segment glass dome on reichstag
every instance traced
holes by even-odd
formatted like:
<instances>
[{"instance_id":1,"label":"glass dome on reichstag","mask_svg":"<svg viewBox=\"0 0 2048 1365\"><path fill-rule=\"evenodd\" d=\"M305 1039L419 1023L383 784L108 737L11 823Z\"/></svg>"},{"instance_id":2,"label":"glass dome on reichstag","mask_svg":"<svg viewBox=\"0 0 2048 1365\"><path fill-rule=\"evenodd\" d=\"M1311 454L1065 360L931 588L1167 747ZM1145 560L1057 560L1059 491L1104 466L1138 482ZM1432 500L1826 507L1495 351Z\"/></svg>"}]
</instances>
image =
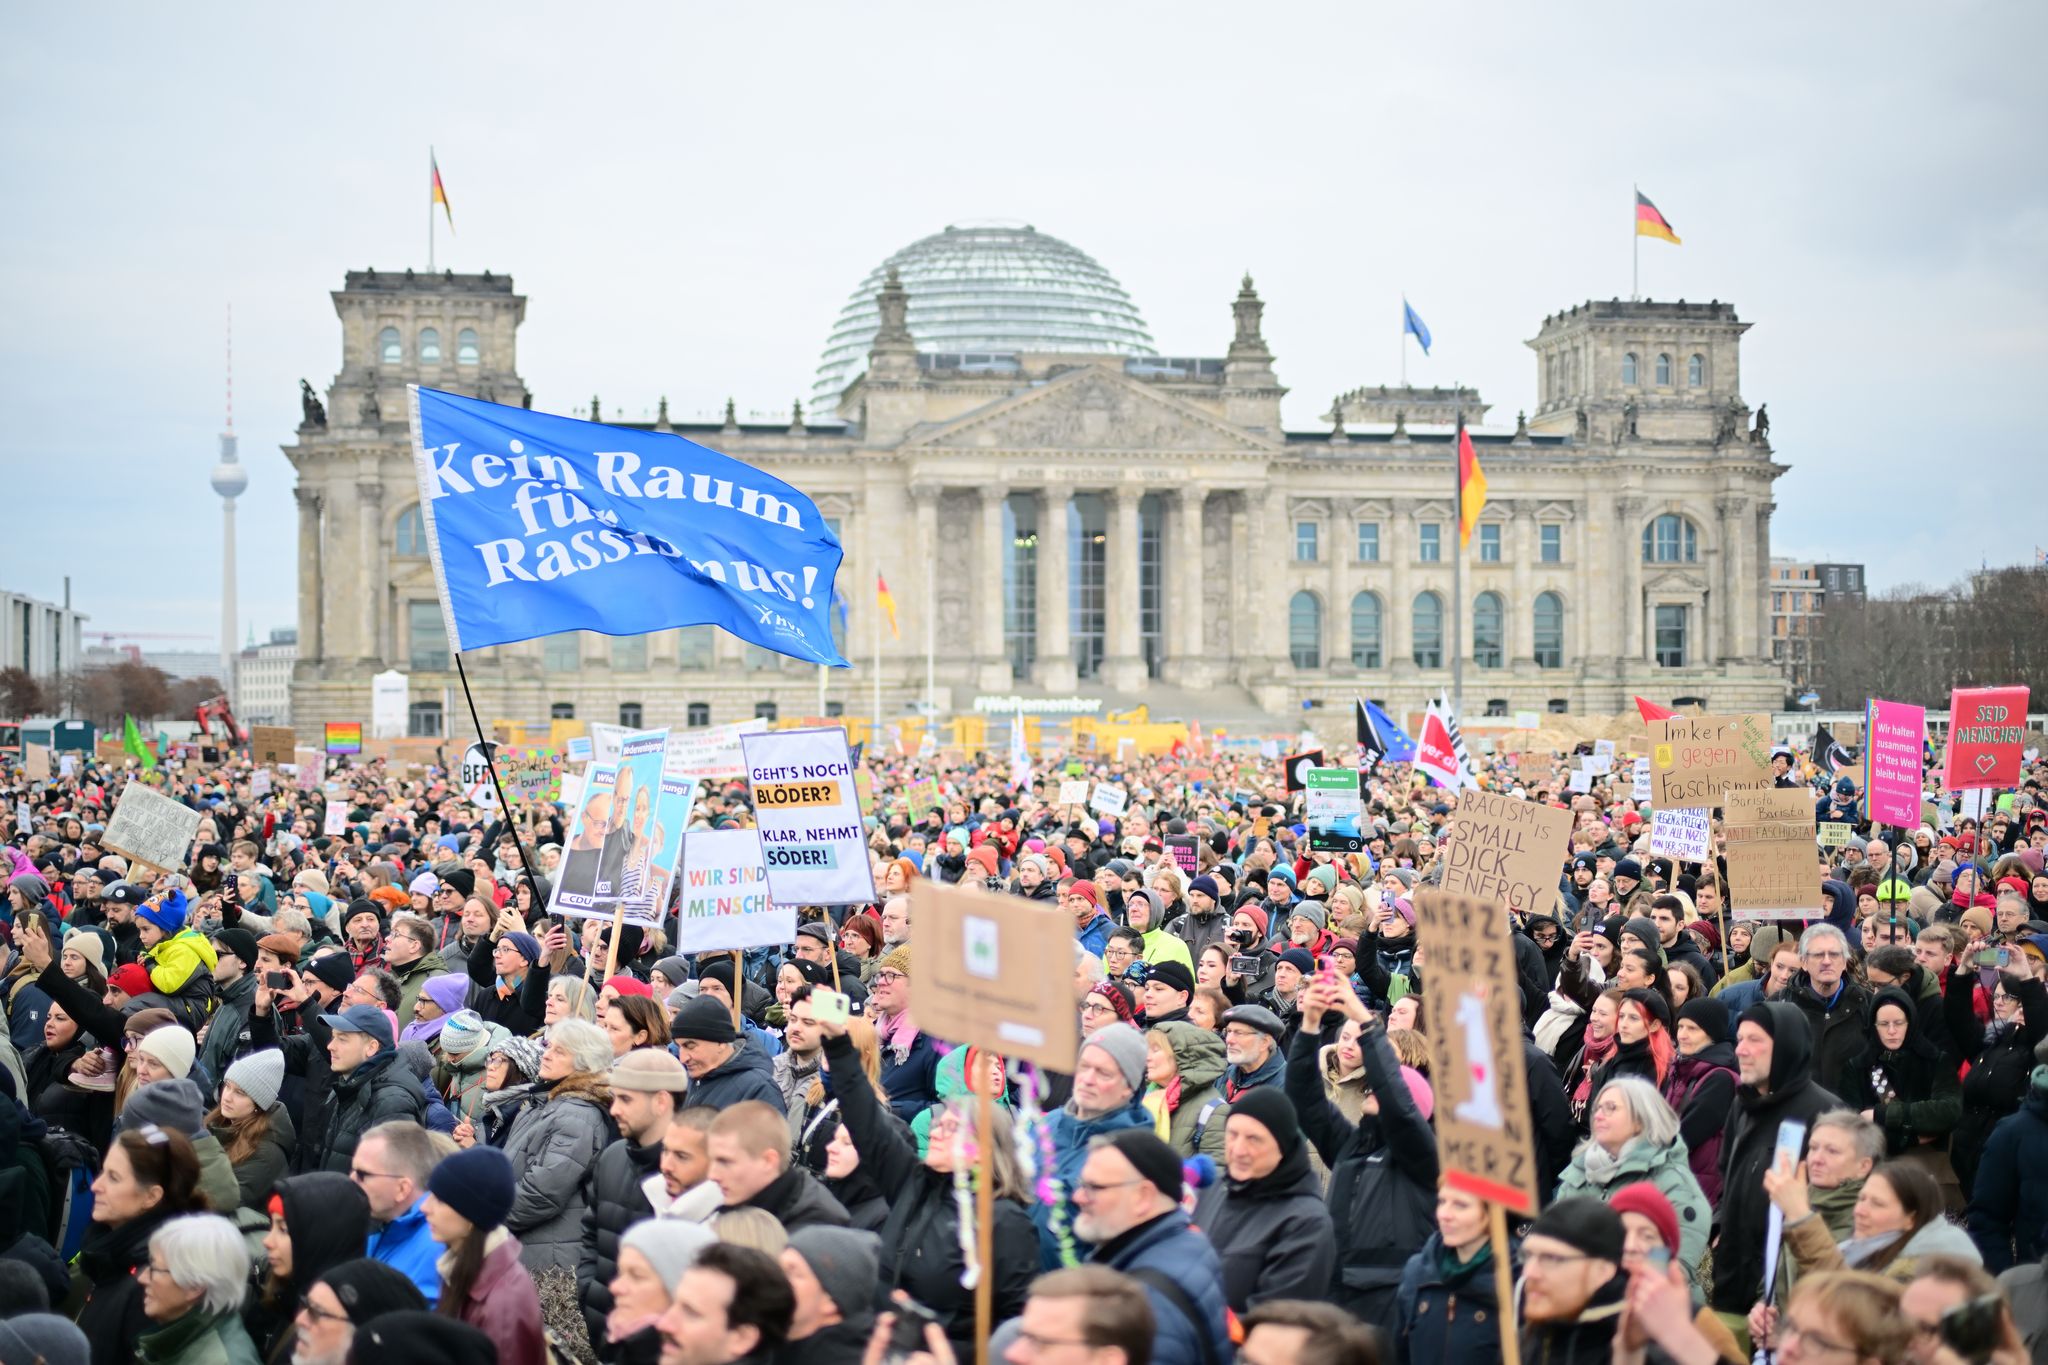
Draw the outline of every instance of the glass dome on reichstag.
<instances>
[{"instance_id":1,"label":"glass dome on reichstag","mask_svg":"<svg viewBox=\"0 0 2048 1365\"><path fill-rule=\"evenodd\" d=\"M845 304L822 357L812 395L813 409L829 414L843 389L862 371L879 322L876 296L893 266L908 295L908 325L920 352L960 357L959 368L1001 370L1003 360L1015 352L1070 352L1150 357L1157 353L1138 309L1114 277L1088 254L1025 223L954 224L901 250L874 268Z\"/></svg>"}]
</instances>

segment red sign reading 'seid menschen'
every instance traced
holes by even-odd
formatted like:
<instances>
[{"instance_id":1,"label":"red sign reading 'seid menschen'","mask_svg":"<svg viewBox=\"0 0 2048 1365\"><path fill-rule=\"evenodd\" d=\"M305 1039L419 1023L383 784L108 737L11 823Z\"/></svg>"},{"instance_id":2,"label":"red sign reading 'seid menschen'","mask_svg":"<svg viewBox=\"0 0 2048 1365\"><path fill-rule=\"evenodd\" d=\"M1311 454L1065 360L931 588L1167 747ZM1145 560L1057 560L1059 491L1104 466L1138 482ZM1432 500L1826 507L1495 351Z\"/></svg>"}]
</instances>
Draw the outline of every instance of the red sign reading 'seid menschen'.
<instances>
[{"instance_id":1,"label":"red sign reading 'seid menschen'","mask_svg":"<svg viewBox=\"0 0 2048 1365\"><path fill-rule=\"evenodd\" d=\"M1952 690L1950 722L1943 786L1952 791L2016 787L2021 769L2029 692L2026 686Z\"/></svg>"}]
</instances>

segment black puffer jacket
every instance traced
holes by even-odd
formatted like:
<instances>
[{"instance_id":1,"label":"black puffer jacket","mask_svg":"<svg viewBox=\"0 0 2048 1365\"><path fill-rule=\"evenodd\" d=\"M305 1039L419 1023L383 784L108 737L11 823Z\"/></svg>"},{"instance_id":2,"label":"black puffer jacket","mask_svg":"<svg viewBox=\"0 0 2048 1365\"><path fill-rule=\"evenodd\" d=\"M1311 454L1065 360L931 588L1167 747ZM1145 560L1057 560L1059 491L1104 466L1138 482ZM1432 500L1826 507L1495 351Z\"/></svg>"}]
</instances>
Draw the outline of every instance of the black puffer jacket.
<instances>
[{"instance_id":1,"label":"black puffer jacket","mask_svg":"<svg viewBox=\"0 0 2048 1365\"><path fill-rule=\"evenodd\" d=\"M316 1151L301 1150L305 1159L299 1163L306 1170L348 1171L354 1150L364 1132L382 1122L401 1119L424 1123L425 1100L416 1080L403 1066L395 1065L395 1055L379 1053L352 1070L333 1079L334 1109Z\"/></svg>"},{"instance_id":2,"label":"black puffer jacket","mask_svg":"<svg viewBox=\"0 0 2048 1365\"><path fill-rule=\"evenodd\" d=\"M586 1183L581 1256L577 1267L578 1296L594 1343L605 1341L605 1320L614 1305L609 1286L616 1272L621 1236L630 1225L652 1216L653 1211L642 1188L643 1180L658 1173L662 1147L660 1138L643 1146L624 1137L606 1146L593 1163Z\"/></svg>"},{"instance_id":3,"label":"black puffer jacket","mask_svg":"<svg viewBox=\"0 0 2048 1365\"><path fill-rule=\"evenodd\" d=\"M1949 1030L1971 1067L1961 1086L1962 1113L1954 1131L1949 1153L1965 1199L1972 1195L1976 1170L1989 1135L2001 1119L2016 1112L2028 1088L2035 1046L2048 1036L2048 986L2037 980L2006 975L2003 979L2006 990L2020 999L2022 1018L2012 1023L1987 1026L1976 1018L1972 1000L1975 972L1965 967L1945 992Z\"/></svg>"},{"instance_id":4,"label":"black puffer jacket","mask_svg":"<svg viewBox=\"0 0 2048 1365\"><path fill-rule=\"evenodd\" d=\"M843 1035L823 1042L833 1076L849 1078L839 1090L842 1117L865 1168L881 1189L891 1192L889 1214L880 1231L879 1284L884 1291L899 1287L937 1314L956 1350L971 1349L975 1321L974 1294L959 1285L962 1268L957 1210L951 1177L929 1169L919 1157L915 1143L874 1093L852 1042ZM994 1265L983 1273L993 1273L993 1320L1000 1322L1021 1312L1031 1282L1039 1270L1039 1234L1021 1202L998 1198L993 1239Z\"/></svg>"},{"instance_id":5,"label":"black puffer jacket","mask_svg":"<svg viewBox=\"0 0 2048 1365\"><path fill-rule=\"evenodd\" d=\"M249 1025L252 1046L258 1050L277 1046L284 1054L287 1079L299 1078L301 1105L296 1121L297 1141L290 1166L294 1172L320 1168L309 1160L316 1148L320 1146L332 1117L334 1102L332 1071L327 1046L332 1034L311 1001L304 1013L307 1023L305 1032L287 1033L280 1029L277 1010L251 1014Z\"/></svg>"},{"instance_id":6,"label":"black puffer jacket","mask_svg":"<svg viewBox=\"0 0 2048 1365\"><path fill-rule=\"evenodd\" d=\"M1397 1290L1409 1255L1435 1231L1434 1213L1439 1169L1434 1132L1418 1110L1383 1028L1375 1023L1361 1037L1367 1089L1379 1099L1379 1114L1366 1114L1354 1125L1325 1095L1318 1055L1322 1042L1333 1042L1343 1019L1333 1013L1325 1017L1325 1038L1304 1030L1294 1043L1286 1065L1285 1090L1301 1119L1302 1129L1331 1173L1327 1197L1335 1233L1335 1270L1329 1295L1339 1305L1387 1333L1395 1326Z\"/></svg>"},{"instance_id":7,"label":"black puffer jacket","mask_svg":"<svg viewBox=\"0 0 2048 1365\"><path fill-rule=\"evenodd\" d=\"M86 1336L93 1365L126 1365L134 1359L134 1342L153 1325L144 1313L142 1286L134 1271L148 1261L148 1239L174 1215L168 1211L153 1211L119 1225L92 1223L72 1264L72 1292L61 1312L73 1318Z\"/></svg>"},{"instance_id":8,"label":"black puffer jacket","mask_svg":"<svg viewBox=\"0 0 2048 1365\"><path fill-rule=\"evenodd\" d=\"M784 1113L783 1094L775 1079L772 1060L757 1047L744 1038L734 1044L733 1054L726 1062L692 1082L682 1108L708 1107L722 1111L744 1100L760 1100L770 1105L779 1113Z\"/></svg>"},{"instance_id":9,"label":"black puffer jacket","mask_svg":"<svg viewBox=\"0 0 2048 1365\"><path fill-rule=\"evenodd\" d=\"M1870 1002L1869 991L1845 974L1833 999L1823 999L1804 970L1799 972L1780 998L1800 1009L1813 1032L1813 1080L1823 1088L1840 1095L1850 1069L1867 1043L1864 1026Z\"/></svg>"},{"instance_id":10,"label":"black puffer jacket","mask_svg":"<svg viewBox=\"0 0 2048 1365\"><path fill-rule=\"evenodd\" d=\"M369 1206L363 1190L346 1174L322 1171L296 1176L277 1182L275 1194L281 1200L291 1248L291 1274L273 1293L265 1293L259 1271L259 1290L249 1296L243 1315L244 1326L265 1361L289 1359L296 1332L294 1321L304 1291L335 1265L363 1256L369 1230Z\"/></svg>"},{"instance_id":11,"label":"black puffer jacket","mask_svg":"<svg viewBox=\"0 0 2048 1365\"><path fill-rule=\"evenodd\" d=\"M767 1186L739 1207L753 1207L769 1213L789 1232L811 1226L849 1227L850 1219L844 1207L825 1188L822 1182L801 1165L792 1165Z\"/></svg>"},{"instance_id":12,"label":"black puffer jacket","mask_svg":"<svg viewBox=\"0 0 2048 1365\"><path fill-rule=\"evenodd\" d=\"M1299 1138L1270 1175L1240 1182L1225 1176L1202 1192L1195 1215L1196 1223L1216 1249L1222 1267L1224 1295L1232 1310L1241 1315L1266 1300L1316 1298L1327 1292L1334 1260L1332 1222L1322 1194L1320 1177L1308 1160L1308 1144Z\"/></svg>"},{"instance_id":13,"label":"black puffer jacket","mask_svg":"<svg viewBox=\"0 0 2048 1365\"><path fill-rule=\"evenodd\" d=\"M1766 1094L1749 1085L1739 1085L1723 1143L1722 1192L1712 1220L1715 1252L1709 1303L1716 1311L1743 1314L1760 1299L1763 1279L1763 1246L1770 1203L1761 1182L1771 1163L1781 1122L1794 1119L1809 1126L1820 1113L1843 1105L1840 1099L1814 1082L1811 1075L1813 1033L1802 1011L1782 1001L1769 1001L1751 1007L1741 1021L1755 1023L1773 1037L1773 1053Z\"/></svg>"}]
</instances>

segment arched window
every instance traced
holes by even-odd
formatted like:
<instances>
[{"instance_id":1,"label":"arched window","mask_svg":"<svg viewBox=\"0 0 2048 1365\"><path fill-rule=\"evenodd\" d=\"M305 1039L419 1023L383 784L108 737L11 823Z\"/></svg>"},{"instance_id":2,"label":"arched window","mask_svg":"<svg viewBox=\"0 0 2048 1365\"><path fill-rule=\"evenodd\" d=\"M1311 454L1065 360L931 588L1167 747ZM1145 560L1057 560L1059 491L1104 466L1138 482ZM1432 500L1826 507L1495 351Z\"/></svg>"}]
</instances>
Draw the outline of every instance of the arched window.
<instances>
[{"instance_id":1,"label":"arched window","mask_svg":"<svg viewBox=\"0 0 2048 1365\"><path fill-rule=\"evenodd\" d=\"M1661 352L1656 358L1655 367L1655 383L1660 386L1669 386L1672 381L1672 369L1671 356Z\"/></svg>"},{"instance_id":2,"label":"arched window","mask_svg":"<svg viewBox=\"0 0 2048 1365\"><path fill-rule=\"evenodd\" d=\"M1363 591L1354 596L1351 606L1351 661L1354 666L1375 669L1382 667L1382 615L1380 599L1371 591Z\"/></svg>"},{"instance_id":3,"label":"arched window","mask_svg":"<svg viewBox=\"0 0 2048 1365\"><path fill-rule=\"evenodd\" d=\"M1533 652L1536 664L1543 668L1558 668L1562 666L1563 627L1563 605L1560 597L1552 592L1543 592L1536 597L1533 612Z\"/></svg>"},{"instance_id":4,"label":"arched window","mask_svg":"<svg viewBox=\"0 0 2048 1365\"><path fill-rule=\"evenodd\" d=\"M1625 353L1622 359L1621 374L1621 382L1625 385L1634 386L1638 381L1638 367L1637 356L1632 353Z\"/></svg>"},{"instance_id":5,"label":"arched window","mask_svg":"<svg viewBox=\"0 0 2048 1365\"><path fill-rule=\"evenodd\" d=\"M1501 668L1504 663L1504 600L1494 592L1483 592L1475 599L1473 619L1473 647L1475 664L1481 668Z\"/></svg>"},{"instance_id":6,"label":"arched window","mask_svg":"<svg viewBox=\"0 0 2048 1365\"><path fill-rule=\"evenodd\" d=\"M438 330L432 327L422 328L419 337L419 359L422 364L438 364L441 359L441 346Z\"/></svg>"},{"instance_id":7,"label":"arched window","mask_svg":"<svg viewBox=\"0 0 2048 1365\"><path fill-rule=\"evenodd\" d=\"M402 511L395 524L393 552L397 556L425 556L428 552L423 516L419 505L415 504Z\"/></svg>"},{"instance_id":8,"label":"arched window","mask_svg":"<svg viewBox=\"0 0 2048 1365\"><path fill-rule=\"evenodd\" d=\"M1697 562L1697 532L1693 524L1682 516L1668 513L1657 516L1643 531L1643 558L1645 562L1660 563Z\"/></svg>"},{"instance_id":9,"label":"arched window","mask_svg":"<svg viewBox=\"0 0 2048 1365\"><path fill-rule=\"evenodd\" d=\"M458 334L456 359L458 364L473 365L480 363L480 351L478 335L474 329L465 327Z\"/></svg>"},{"instance_id":10,"label":"arched window","mask_svg":"<svg viewBox=\"0 0 2048 1365\"><path fill-rule=\"evenodd\" d=\"M381 363L389 365L401 364L403 360L403 349L400 334L395 327L386 327L379 333L378 346Z\"/></svg>"},{"instance_id":11,"label":"arched window","mask_svg":"<svg viewBox=\"0 0 2048 1365\"><path fill-rule=\"evenodd\" d=\"M1694 354L1689 358L1687 370L1687 386L1696 388L1704 386L1704 357L1699 354Z\"/></svg>"},{"instance_id":12,"label":"arched window","mask_svg":"<svg viewBox=\"0 0 2048 1365\"><path fill-rule=\"evenodd\" d=\"M1291 663L1297 668L1312 669L1321 667L1321 607L1319 599L1312 592L1300 591L1291 598L1289 612L1289 642Z\"/></svg>"},{"instance_id":13,"label":"arched window","mask_svg":"<svg viewBox=\"0 0 2048 1365\"><path fill-rule=\"evenodd\" d=\"M1426 591L1415 597L1413 605L1413 661L1418 667L1435 669L1443 666L1443 607L1441 599L1433 592Z\"/></svg>"}]
</instances>

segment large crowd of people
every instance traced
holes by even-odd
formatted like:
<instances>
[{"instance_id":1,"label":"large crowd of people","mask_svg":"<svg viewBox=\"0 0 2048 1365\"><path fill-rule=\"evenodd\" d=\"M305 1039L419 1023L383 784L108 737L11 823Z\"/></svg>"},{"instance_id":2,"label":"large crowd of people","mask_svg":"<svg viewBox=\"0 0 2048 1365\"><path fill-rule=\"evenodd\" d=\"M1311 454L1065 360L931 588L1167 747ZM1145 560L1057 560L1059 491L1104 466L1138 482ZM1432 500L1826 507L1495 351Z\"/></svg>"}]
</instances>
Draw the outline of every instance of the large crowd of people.
<instances>
[{"instance_id":1,"label":"large crowd of people","mask_svg":"<svg viewBox=\"0 0 2048 1365\"><path fill-rule=\"evenodd\" d=\"M1502 1245L1489 1206L1444 1178L1415 898L1441 881L1458 798L1403 765L1366 762L1363 849L1311 849L1301 797L1256 747L1062 757L1050 775L1013 784L1007 755L868 753L874 904L800 908L791 943L741 953L678 954L660 930L548 914L566 813L543 800L507 812L468 803L443 768L332 758L306 785L253 766L245 748L139 766L75 756L49 779L5 768L16 828L0 910L0 1362L662 1362L663 1365L951 1365L979 1352L1015 1365L1485 1365L1518 1340L1521 1360L1888 1364L2048 1359L2048 771L2034 765L1981 819L1955 815L1928 772L1929 819L1913 829L1872 824L1852 771L1785 749L1773 760L1780 787L1811 786L1820 821L1849 826L1846 842L1817 843L1811 915L1746 919L1731 901L1718 823L1713 857L1679 864L1650 850L1651 811L1630 798L1627 763L1574 791L1567 765L1478 755L1479 785L1569 811L1574 825L1552 906L1511 921L1540 1203ZM920 880L999 891L1056 908L1073 926L1072 959L1014 969L1071 973L1078 1054L1065 1075L932 1035L920 1027L911 888ZM108 846L107 825L124 788L142 781L198 812L198 836L175 867L149 867ZM705 783L690 818L693 832L753 822L746 783ZM1056 800L1066 758L1130 799L1108 818ZM912 810L905 794L936 780L937 804Z\"/></svg>"}]
</instances>

